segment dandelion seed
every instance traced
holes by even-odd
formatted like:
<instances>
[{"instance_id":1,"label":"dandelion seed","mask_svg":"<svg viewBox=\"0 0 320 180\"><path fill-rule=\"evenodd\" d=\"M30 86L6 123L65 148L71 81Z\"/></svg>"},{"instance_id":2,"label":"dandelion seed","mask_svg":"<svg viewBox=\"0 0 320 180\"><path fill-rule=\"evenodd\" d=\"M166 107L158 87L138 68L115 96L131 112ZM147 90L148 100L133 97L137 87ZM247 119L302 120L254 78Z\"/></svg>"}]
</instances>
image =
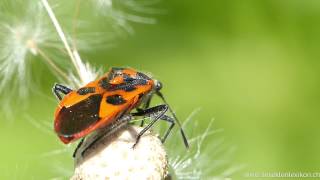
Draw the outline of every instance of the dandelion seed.
<instances>
[{"instance_id":1,"label":"dandelion seed","mask_svg":"<svg viewBox=\"0 0 320 180\"><path fill-rule=\"evenodd\" d=\"M161 12L155 9L148 7L149 5L145 3L139 3L139 1L123 0L116 1L110 0L92 0L92 2L94 6L100 14L111 19L111 26L114 28L115 32L120 32L118 31L122 29L126 31L128 33L133 35L134 31L130 24L131 22L149 24L153 24L157 22L154 18L148 17L145 15L140 15L143 14L153 14Z\"/></svg>"},{"instance_id":2,"label":"dandelion seed","mask_svg":"<svg viewBox=\"0 0 320 180\"><path fill-rule=\"evenodd\" d=\"M21 96L25 96L28 92L28 88L30 81L30 69L29 65L32 58L39 55L42 48L45 48L56 45L55 39L51 34L44 20L43 11L39 3L35 3L30 1L25 1L21 6L25 7L20 14L10 10L10 8L20 5L15 0L10 4L0 3L0 16L1 20L0 27L0 75L1 79L0 86L0 92L8 85L15 85L20 87L19 90Z\"/></svg>"},{"instance_id":3,"label":"dandelion seed","mask_svg":"<svg viewBox=\"0 0 320 180\"><path fill-rule=\"evenodd\" d=\"M24 78L26 77L27 54L30 52L34 55L38 54L35 47L44 41L45 34L43 30L42 25L39 21L32 22L28 21L24 22L21 18L21 22L7 22L5 21L0 24L0 37L1 41L0 56L0 61L1 65L0 68L0 72L2 79L0 83L0 89L2 90L10 81L16 74L19 81L20 86L26 86Z\"/></svg>"},{"instance_id":4,"label":"dandelion seed","mask_svg":"<svg viewBox=\"0 0 320 180\"><path fill-rule=\"evenodd\" d=\"M48 0L43 0L41 1L47 12L60 38L60 39L64 46L76 71L77 72L77 76L76 76L71 72L70 72L68 77L66 78L68 83L75 86L76 87L80 87L93 80L99 75L99 71L91 67L89 63L84 63L81 59L79 54L76 48L75 47L71 47L68 42L67 37L63 31L51 7L47 1Z\"/></svg>"},{"instance_id":5,"label":"dandelion seed","mask_svg":"<svg viewBox=\"0 0 320 180\"><path fill-rule=\"evenodd\" d=\"M234 148L225 145L224 140L220 139L216 139L216 140L207 145L209 147L203 147L206 139L210 136L217 133L221 132L221 130L213 130L212 125L214 120L211 120L206 130L199 133L194 133L193 137L190 138L189 141L191 149L187 151L181 148L176 148L176 142L168 143L167 148L169 151L169 163L171 167L171 175L177 179L189 180L212 179L224 179L232 176L236 172L243 167L237 165L233 166L230 158L234 151ZM193 117L198 110L195 110L187 119L183 125L184 129L195 129L199 128L194 124L199 124L191 117ZM193 127L191 128L187 126L190 124L191 118ZM171 148L173 145L175 148Z\"/></svg>"}]
</instances>

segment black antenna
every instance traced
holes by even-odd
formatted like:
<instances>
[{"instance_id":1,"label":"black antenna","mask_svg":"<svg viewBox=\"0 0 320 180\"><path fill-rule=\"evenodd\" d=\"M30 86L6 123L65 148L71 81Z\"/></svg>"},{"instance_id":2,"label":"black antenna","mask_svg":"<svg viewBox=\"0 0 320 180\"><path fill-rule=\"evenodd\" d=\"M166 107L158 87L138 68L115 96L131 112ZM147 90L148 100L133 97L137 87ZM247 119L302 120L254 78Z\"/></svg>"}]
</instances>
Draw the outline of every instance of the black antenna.
<instances>
[{"instance_id":1,"label":"black antenna","mask_svg":"<svg viewBox=\"0 0 320 180\"><path fill-rule=\"evenodd\" d=\"M182 128L182 126L176 115L167 102L164 97L162 93L158 91L156 91L156 93L163 101L167 106L168 104L169 110L173 116L178 125L180 129L181 134L185 145L188 150L189 148L189 144L186 136Z\"/></svg>"}]
</instances>

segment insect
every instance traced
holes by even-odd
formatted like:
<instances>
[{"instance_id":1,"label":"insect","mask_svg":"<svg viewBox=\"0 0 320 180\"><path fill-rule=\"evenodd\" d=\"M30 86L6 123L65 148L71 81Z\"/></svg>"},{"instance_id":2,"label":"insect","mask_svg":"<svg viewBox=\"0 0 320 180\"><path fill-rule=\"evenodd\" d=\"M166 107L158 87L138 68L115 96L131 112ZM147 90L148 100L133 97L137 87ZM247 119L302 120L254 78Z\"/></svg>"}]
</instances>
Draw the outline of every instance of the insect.
<instances>
[{"instance_id":1,"label":"insect","mask_svg":"<svg viewBox=\"0 0 320 180\"><path fill-rule=\"evenodd\" d=\"M78 146L75 151L74 156L77 150L81 145L85 137L89 134L99 129L109 129L108 131L130 122L134 117L138 116L149 117L152 121L147 125L138 133L134 147L135 147L142 135L154 125L158 120L162 120L171 123L171 124L161 140L164 143L176 123L179 125L184 144L188 149L189 145L186 136L175 114L171 108L167 103L163 95L160 91L162 87L161 82L153 79L146 75L133 69L127 68L111 68L107 73L97 80L93 81L82 87L76 90L72 89L60 84L55 84L53 88L54 93L60 102L55 112L54 129L60 139L63 143L67 144L82 138ZM153 95L157 95L163 100L164 104L152 107L149 107ZM168 110L172 113L172 117L165 114ZM140 126L143 126L143 120ZM135 109L135 112L131 112Z\"/></svg>"}]
</instances>

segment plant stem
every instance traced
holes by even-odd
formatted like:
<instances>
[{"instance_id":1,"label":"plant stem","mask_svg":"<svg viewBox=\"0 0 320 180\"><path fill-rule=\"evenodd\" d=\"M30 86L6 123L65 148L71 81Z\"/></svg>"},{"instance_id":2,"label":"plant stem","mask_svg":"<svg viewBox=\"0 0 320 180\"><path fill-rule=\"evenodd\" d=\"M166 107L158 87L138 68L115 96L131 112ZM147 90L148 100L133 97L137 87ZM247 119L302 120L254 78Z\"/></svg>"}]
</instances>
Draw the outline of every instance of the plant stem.
<instances>
[{"instance_id":1,"label":"plant stem","mask_svg":"<svg viewBox=\"0 0 320 180\"><path fill-rule=\"evenodd\" d=\"M81 0L77 0L76 2L75 13L74 11L73 26L73 31L72 38L73 48L74 46L76 50L77 48L77 44L76 40L77 36L77 24L78 26L77 22L79 15L80 8L80 4Z\"/></svg>"},{"instance_id":2,"label":"plant stem","mask_svg":"<svg viewBox=\"0 0 320 180\"><path fill-rule=\"evenodd\" d=\"M54 13L47 0L41 0L41 1L45 8L56 30L67 51L70 58L81 80L83 80L83 79L80 72L79 67L72 52L71 48L68 43L67 40L67 39L57 19ZM75 49L74 51L76 51Z\"/></svg>"}]
</instances>

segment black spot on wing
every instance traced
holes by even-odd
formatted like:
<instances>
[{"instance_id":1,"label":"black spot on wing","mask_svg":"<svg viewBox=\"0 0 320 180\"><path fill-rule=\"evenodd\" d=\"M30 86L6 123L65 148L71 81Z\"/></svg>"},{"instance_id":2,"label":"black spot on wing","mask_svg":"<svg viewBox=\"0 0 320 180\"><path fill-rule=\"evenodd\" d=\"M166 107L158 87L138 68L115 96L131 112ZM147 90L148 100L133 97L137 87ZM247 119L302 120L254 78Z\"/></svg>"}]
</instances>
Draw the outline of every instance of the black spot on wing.
<instances>
[{"instance_id":1,"label":"black spot on wing","mask_svg":"<svg viewBox=\"0 0 320 180\"><path fill-rule=\"evenodd\" d=\"M85 88L81 88L76 92L80 95L85 95L90 93L94 93L95 92L95 88L93 87L83 87Z\"/></svg>"},{"instance_id":2,"label":"black spot on wing","mask_svg":"<svg viewBox=\"0 0 320 180\"><path fill-rule=\"evenodd\" d=\"M94 124L98 122L100 118L99 117L100 104L102 97L101 95L97 94L96 95L92 95L87 98L84 100L70 107L63 107L60 112L57 118L58 118L58 131L59 135L66 136L71 136L84 130Z\"/></svg>"},{"instance_id":3,"label":"black spot on wing","mask_svg":"<svg viewBox=\"0 0 320 180\"><path fill-rule=\"evenodd\" d=\"M126 103L126 100L124 99L123 98L121 95L117 95L117 94L115 95L107 96L106 102L113 105L120 105Z\"/></svg>"}]
</instances>

